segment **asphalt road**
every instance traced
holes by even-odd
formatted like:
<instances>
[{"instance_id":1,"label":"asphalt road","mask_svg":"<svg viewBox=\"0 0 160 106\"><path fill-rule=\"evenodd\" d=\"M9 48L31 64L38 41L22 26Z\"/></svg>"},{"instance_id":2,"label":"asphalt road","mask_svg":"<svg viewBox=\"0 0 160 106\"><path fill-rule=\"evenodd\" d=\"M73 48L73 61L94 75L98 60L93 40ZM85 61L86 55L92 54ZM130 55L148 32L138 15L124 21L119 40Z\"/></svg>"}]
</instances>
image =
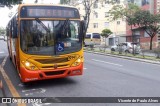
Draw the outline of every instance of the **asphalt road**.
<instances>
[{"instance_id":1,"label":"asphalt road","mask_svg":"<svg viewBox=\"0 0 160 106\"><path fill-rule=\"evenodd\" d=\"M2 40L0 40L0 59L1 57L0 62L3 60L1 59L5 57L4 56L8 55L7 46L7 45L6 41Z\"/></svg>"},{"instance_id":2,"label":"asphalt road","mask_svg":"<svg viewBox=\"0 0 160 106\"><path fill-rule=\"evenodd\" d=\"M95 54L89 53L85 53L84 74L80 76L69 77L61 79L55 79L42 81L38 81L34 82L29 85L24 85L21 83L17 73L12 63L8 57L4 66L4 70L7 75L21 97L159 97L160 93L160 66L158 65L141 62L128 60L125 59L106 56ZM143 103L135 104L137 103L131 104L132 103L127 104L119 103L118 104L112 103L106 103L108 104L102 103L98 104L92 103L85 104L81 103L73 104L74 103L69 104L65 104L57 103L53 104L47 103L49 104L27 104L27 106L129 106L159 106L159 104L153 103L155 104L146 103L148 104ZM5 93L6 97L11 97L12 95L3 78ZM2 49L5 53L1 56L0 61L2 61L7 52L5 43L3 42L4 46L2 46ZM17 104L8 104L14 106ZM0 42L0 47L2 45Z\"/></svg>"}]
</instances>

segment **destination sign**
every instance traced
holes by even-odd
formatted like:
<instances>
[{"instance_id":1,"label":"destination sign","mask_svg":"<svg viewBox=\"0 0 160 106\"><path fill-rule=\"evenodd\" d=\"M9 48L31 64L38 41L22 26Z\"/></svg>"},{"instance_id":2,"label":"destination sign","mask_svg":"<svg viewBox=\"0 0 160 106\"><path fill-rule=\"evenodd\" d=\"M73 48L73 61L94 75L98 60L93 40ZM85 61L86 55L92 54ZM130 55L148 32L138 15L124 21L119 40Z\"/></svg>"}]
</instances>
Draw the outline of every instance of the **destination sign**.
<instances>
[{"instance_id":1,"label":"destination sign","mask_svg":"<svg viewBox=\"0 0 160 106\"><path fill-rule=\"evenodd\" d=\"M80 18L79 13L77 9L68 7L52 6L25 6L21 8L21 10L20 14L21 18Z\"/></svg>"}]
</instances>

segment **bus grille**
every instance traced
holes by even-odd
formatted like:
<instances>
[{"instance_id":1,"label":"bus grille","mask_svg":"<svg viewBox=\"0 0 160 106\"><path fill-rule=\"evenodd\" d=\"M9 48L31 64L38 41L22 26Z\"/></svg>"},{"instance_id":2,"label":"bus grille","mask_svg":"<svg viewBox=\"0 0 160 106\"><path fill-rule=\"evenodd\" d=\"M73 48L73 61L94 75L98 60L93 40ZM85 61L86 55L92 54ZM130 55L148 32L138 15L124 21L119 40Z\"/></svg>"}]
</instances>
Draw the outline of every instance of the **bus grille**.
<instances>
[{"instance_id":1,"label":"bus grille","mask_svg":"<svg viewBox=\"0 0 160 106\"><path fill-rule=\"evenodd\" d=\"M52 65L48 66L42 66L42 68L54 68L54 66ZM61 64L63 65L58 65L57 68L61 67L65 67L69 65L67 64Z\"/></svg>"},{"instance_id":2,"label":"bus grille","mask_svg":"<svg viewBox=\"0 0 160 106\"><path fill-rule=\"evenodd\" d=\"M68 58L55 58L51 59L36 59L34 60L43 64L50 64L59 63L68 62Z\"/></svg>"},{"instance_id":3,"label":"bus grille","mask_svg":"<svg viewBox=\"0 0 160 106\"><path fill-rule=\"evenodd\" d=\"M58 71L46 72L44 73L48 76L55 75L59 75L64 73L66 71L64 70L60 70L62 71Z\"/></svg>"}]
</instances>

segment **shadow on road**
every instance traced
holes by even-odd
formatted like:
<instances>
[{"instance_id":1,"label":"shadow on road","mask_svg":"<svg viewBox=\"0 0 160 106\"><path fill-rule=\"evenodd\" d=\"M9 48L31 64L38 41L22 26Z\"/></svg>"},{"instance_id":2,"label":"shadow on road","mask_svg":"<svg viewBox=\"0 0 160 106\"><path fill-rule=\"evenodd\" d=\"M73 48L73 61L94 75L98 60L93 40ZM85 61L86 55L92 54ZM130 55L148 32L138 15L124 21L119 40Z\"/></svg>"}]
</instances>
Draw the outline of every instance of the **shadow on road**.
<instances>
[{"instance_id":1,"label":"shadow on road","mask_svg":"<svg viewBox=\"0 0 160 106\"><path fill-rule=\"evenodd\" d=\"M43 80L37 81L26 83L28 84L23 84L23 87L27 89L35 88L48 87L52 87L56 86L57 88L57 86L70 85L71 83L71 85L76 83L77 82L73 79L69 78L57 78L59 79L55 79Z\"/></svg>"}]
</instances>

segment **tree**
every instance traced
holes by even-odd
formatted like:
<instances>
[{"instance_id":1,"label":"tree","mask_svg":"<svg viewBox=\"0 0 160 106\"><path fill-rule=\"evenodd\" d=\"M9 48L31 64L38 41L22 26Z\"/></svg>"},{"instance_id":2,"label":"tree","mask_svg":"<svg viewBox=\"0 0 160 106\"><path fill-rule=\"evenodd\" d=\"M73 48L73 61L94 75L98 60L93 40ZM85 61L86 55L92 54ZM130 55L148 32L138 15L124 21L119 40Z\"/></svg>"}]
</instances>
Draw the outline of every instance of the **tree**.
<instances>
[{"instance_id":1,"label":"tree","mask_svg":"<svg viewBox=\"0 0 160 106\"><path fill-rule=\"evenodd\" d=\"M106 38L112 34L112 31L109 29L106 29L102 30L101 36L105 38L105 48L106 46Z\"/></svg>"},{"instance_id":2,"label":"tree","mask_svg":"<svg viewBox=\"0 0 160 106\"><path fill-rule=\"evenodd\" d=\"M131 27L131 31L133 30L133 26L131 26L135 24L134 15L136 12L140 10L140 9L137 5L132 3L128 3L127 7L125 7L122 5L117 4L113 5L112 9L110 10L109 11L110 15L112 16L111 21L114 21L120 18L126 19L126 20ZM133 32L132 31L132 36L133 36Z\"/></svg>"},{"instance_id":3,"label":"tree","mask_svg":"<svg viewBox=\"0 0 160 106\"><path fill-rule=\"evenodd\" d=\"M24 0L0 0L0 5L7 6L7 7L11 7L11 5L19 4Z\"/></svg>"},{"instance_id":4,"label":"tree","mask_svg":"<svg viewBox=\"0 0 160 106\"><path fill-rule=\"evenodd\" d=\"M84 7L85 15L83 16L85 23L85 29L84 33L88 32L87 31L90 19L90 15L92 10L91 10L94 4L97 3L97 0L60 0L61 5L62 4L66 4L74 6L82 4ZM101 0L98 2L102 1L104 0Z\"/></svg>"},{"instance_id":5,"label":"tree","mask_svg":"<svg viewBox=\"0 0 160 106\"><path fill-rule=\"evenodd\" d=\"M155 14L155 15L150 13L149 11L143 10L139 10L141 11L137 11L135 14L135 19L134 19L136 23L136 25L137 25L145 31L150 37L150 50L152 50L152 42L155 35L156 37L156 34L160 31L159 27L160 29L160 26L158 24L160 21L160 16L159 14Z\"/></svg>"},{"instance_id":6,"label":"tree","mask_svg":"<svg viewBox=\"0 0 160 106\"><path fill-rule=\"evenodd\" d=\"M68 4L70 1L71 0L60 0L60 4Z\"/></svg>"}]
</instances>

